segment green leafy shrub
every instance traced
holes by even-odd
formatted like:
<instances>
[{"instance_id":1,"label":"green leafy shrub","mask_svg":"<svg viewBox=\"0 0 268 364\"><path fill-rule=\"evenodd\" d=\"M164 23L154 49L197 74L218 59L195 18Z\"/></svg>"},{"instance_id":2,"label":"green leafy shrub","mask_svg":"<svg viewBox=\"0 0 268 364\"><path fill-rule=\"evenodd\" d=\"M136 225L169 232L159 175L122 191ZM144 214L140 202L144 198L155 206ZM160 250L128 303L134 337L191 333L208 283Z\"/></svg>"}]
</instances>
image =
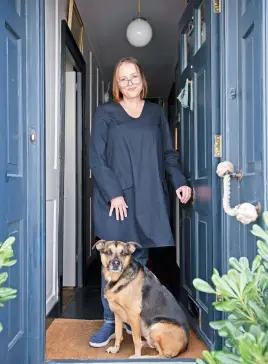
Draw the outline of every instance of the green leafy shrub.
<instances>
[{"instance_id":1,"label":"green leafy shrub","mask_svg":"<svg viewBox=\"0 0 268 364\"><path fill-rule=\"evenodd\" d=\"M15 264L16 260L11 259L14 255L12 247L12 245L15 241L15 237L10 237L3 243L0 242L0 270L4 267L9 267ZM1 274L0 272L0 307L3 307L5 302L6 302L15 298L16 298L17 290L15 289L10 288L6 287L1 287L7 280L8 278L8 273L6 272L2 272ZM3 327L0 321L0 333L3 329Z\"/></svg>"},{"instance_id":2,"label":"green leafy shrub","mask_svg":"<svg viewBox=\"0 0 268 364\"><path fill-rule=\"evenodd\" d=\"M206 282L198 278L193 281L194 287L199 291L219 296L221 300L213 303L214 308L219 311L226 313L227 317L225 320L211 322L210 326L218 332L219 336L224 338L225 344L222 350L216 351L204 351L203 356L204 360L197 359L197 364L233 364L237 363L248 364L268 364L268 212L263 212L263 218L266 228L265 232L260 226L254 224L251 233L261 239L257 241L257 254L250 268L248 258L242 257L238 260L235 258L229 258L229 264L230 268L227 274L220 276L216 269L213 270L212 281L214 288Z\"/></svg>"}]
</instances>

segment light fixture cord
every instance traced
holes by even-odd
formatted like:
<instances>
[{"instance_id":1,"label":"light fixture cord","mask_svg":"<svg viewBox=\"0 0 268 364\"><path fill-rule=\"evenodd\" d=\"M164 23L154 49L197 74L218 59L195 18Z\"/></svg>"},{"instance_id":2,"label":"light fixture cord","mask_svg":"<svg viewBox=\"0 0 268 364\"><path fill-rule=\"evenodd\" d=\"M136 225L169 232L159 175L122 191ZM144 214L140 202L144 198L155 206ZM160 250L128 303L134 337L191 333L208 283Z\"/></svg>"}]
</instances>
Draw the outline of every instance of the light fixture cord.
<instances>
[{"instance_id":1,"label":"light fixture cord","mask_svg":"<svg viewBox=\"0 0 268 364\"><path fill-rule=\"evenodd\" d=\"M141 13L140 8L140 0L138 0L138 14L140 14Z\"/></svg>"}]
</instances>

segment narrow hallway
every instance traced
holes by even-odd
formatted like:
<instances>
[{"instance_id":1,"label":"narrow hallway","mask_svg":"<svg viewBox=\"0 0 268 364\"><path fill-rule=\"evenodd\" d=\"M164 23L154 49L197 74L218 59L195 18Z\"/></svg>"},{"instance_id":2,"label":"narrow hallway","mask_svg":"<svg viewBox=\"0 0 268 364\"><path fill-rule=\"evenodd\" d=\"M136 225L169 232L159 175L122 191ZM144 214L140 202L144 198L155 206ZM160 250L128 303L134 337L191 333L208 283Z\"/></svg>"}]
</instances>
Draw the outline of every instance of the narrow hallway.
<instances>
[{"instance_id":1,"label":"narrow hallway","mask_svg":"<svg viewBox=\"0 0 268 364\"><path fill-rule=\"evenodd\" d=\"M194 162L187 159L195 155L191 151L193 134L184 125L195 114L200 119L199 128L205 128L209 120L202 118L206 110L206 102L194 112L192 104L197 87L189 93L189 105L182 108L178 98L183 90L186 78L192 78L193 36L203 41L198 46L206 63L209 57L210 41L203 36L210 33L210 27L206 28L211 9L204 0L200 0L195 4L172 0L168 3L158 0L153 8L150 3L144 2L143 10L152 20L154 27L154 36L148 46L135 48L125 35L127 24L136 12L136 1L130 4L120 0L115 5L100 1L93 1L90 7L85 0L47 2L47 14L56 14L55 18L47 16L46 30L47 80L47 136L46 145L48 153L47 174L47 196L51 196L47 202L47 249L46 354L46 359L104 359L129 358L133 352L133 339L127 334L119 353L114 356L107 354L104 347L94 348L89 346L89 340L101 327L105 315L101 300L101 266L98 254L92 249L97 235L104 236L104 230L108 223L104 221L108 214L95 218L99 223L99 232L93 223L94 203L93 192L98 182L89 166L96 110L114 103L113 85L127 81L127 86L137 84L132 74L113 80L113 68L122 55L135 56L144 68L144 106L140 113L140 117L147 104L148 121L151 117L151 110L160 110L161 126L155 130L161 151L163 139L169 140L169 151L174 150L176 156L177 172L184 184L172 183L172 178L166 180L167 174L173 169L171 161L162 168L162 157L154 173L148 173L156 163L148 152L152 150L149 143L151 134L144 139L144 144L136 152L147 146L142 159L144 174L151 177L142 187L146 196L151 193L150 203L153 217L157 211L163 218L156 219L148 236L151 241L148 267L165 286L171 291L187 317L192 328L189 349L178 357L193 359L201 356L206 344L212 347L215 340L209 323L213 318L213 314L203 296L198 299L191 283L196 274L206 277L210 269L212 240L199 258L194 251L210 237L213 229L208 225L207 236L199 234L199 226L190 221L198 205L191 202L191 172L188 167ZM130 185L122 176L128 172L119 168L117 160L117 169L121 171L116 176L125 194ZM119 102L118 117L130 121L132 117ZM181 188L190 190L187 201L183 202L176 192ZM201 207L200 214L206 218L211 202L208 198ZM157 180L162 204L158 204L153 190ZM127 22L120 22L120 26L114 27L118 22L118 9L122 11ZM155 350L143 349L143 355L157 355ZM118 240L139 242L138 236L129 239L117 238ZM193 28L193 18L200 22L199 27ZM206 271L200 260L209 262ZM142 180L139 167L136 180ZM209 158L207 153L200 154L200 158ZM110 179L101 179L110 187ZM152 108L152 103L159 104L160 108ZM132 145L138 145L131 134ZM129 203L134 212L136 203ZM181 159L183 172L178 168ZM194 86L202 87L202 80ZM54 115L62 115L55 121ZM173 245L166 249L158 247ZM200 98L206 96L199 91ZM115 51L110 52L112 43ZM76 13L76 17L72 17L72 12ZM166 228L161 228L162 221ZM59 141L56 136L62 135ZM128 155L123 151L120 155ZM56 36L59 29L60 37Z\"/></svg>"}]
</instances>

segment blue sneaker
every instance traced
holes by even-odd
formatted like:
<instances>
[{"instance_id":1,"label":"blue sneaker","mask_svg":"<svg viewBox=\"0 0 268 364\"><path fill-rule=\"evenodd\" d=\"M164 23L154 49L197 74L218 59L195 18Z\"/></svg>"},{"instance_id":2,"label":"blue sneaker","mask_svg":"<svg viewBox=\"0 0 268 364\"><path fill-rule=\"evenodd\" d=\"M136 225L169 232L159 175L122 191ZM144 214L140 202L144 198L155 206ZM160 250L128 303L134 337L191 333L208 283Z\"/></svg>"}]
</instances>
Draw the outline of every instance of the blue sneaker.
<instances>
[{"instance_id":1,"label":"blue sneaker","mask_svg":"<svg viewBox=\"0 0 268 364\"><path fill-rule=\"evenodd\" d=\"M94 335L93 334L89 340L89 345L93 347L103 347L107 345L111 340L115 338L115 327L114 323L109 323L105 322L102 326L99 331L97 331ZM124 329L126 330L127 334L132 335L132 331L130 325L128 324L124 324Z\"/></svg>"},{"instance_id":2,"label":"blue sneaker","mask_svg":"<svg viewBox=\"0 0 268 364\"><path fill-rule=\"evenodd\" d=\"M89 341L89 345L93 347L103 347L107 345L111 340L115 338L115 327L114 323L109 323L105 322L102 326L99 331L98 331L93 335L91 337ZM124 329L126 330L127 334L132 335L132 333L131 326L128 324L124 324Z\"/></svg>"},{"instance_id":3,"label":"blue sneaker","mask_svg":"<svg viewBox=\"0 0 268 364\"><path fill-rule=\"evenodd\" d=\"M115 327L114 323L110 323L104 322L99 331L97 331L94 335L90 337L89 341L89 345L93 347L103 347L107 345L111 340L115 338Z\"/></svg>"}]
</instances>

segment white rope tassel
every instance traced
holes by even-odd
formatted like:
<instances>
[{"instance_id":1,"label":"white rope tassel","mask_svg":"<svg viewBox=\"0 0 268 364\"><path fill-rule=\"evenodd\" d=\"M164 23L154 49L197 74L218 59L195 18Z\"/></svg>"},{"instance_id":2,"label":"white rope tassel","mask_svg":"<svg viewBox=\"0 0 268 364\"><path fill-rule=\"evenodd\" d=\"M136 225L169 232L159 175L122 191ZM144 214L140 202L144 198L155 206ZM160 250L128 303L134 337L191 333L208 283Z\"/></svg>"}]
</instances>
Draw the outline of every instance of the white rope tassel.
<instances>
[{"instance_id":1,"label":"white rope tassel","mask_svg":"<svg viewBox=\"0 0 268 364\"><path fill-rule=\"evenodd\" d=\"M218 176L223 178L223 208L226 213L230 216L236 217L238 221L245 225L255 221L259 217L257 212L256 207L249 203L245 203L238 205L231 209L230 202L231 180L231 176L234 172L234 168L231 162L226 161L218 164L216 174L217 172Z\"/></svg>"},{"instance_id":2,"label":"white rope tassel","mask_svg":"<svg viewBox=\"0 0 268 364\"><path fill-rule=\"evenodd\" d=\"M223 207L225 212L230 216L237 216L239 206L235 206L234 208L231 208L230 203L231 179L231 175L227 174L223 176Z\"/></svg>"},{"instance_id":3,"label":"white rope tassel","mask_svg":"<svg viewBox=\"0 0 268 364\"><path fill-rule=\"evenodd\" d=\"M249 203L244 203L238 206L238 212L236 218L238 221L245 225L246 225L257 220L258 216L256 209L256 207Z\"/></svg>"}]
</instances>

